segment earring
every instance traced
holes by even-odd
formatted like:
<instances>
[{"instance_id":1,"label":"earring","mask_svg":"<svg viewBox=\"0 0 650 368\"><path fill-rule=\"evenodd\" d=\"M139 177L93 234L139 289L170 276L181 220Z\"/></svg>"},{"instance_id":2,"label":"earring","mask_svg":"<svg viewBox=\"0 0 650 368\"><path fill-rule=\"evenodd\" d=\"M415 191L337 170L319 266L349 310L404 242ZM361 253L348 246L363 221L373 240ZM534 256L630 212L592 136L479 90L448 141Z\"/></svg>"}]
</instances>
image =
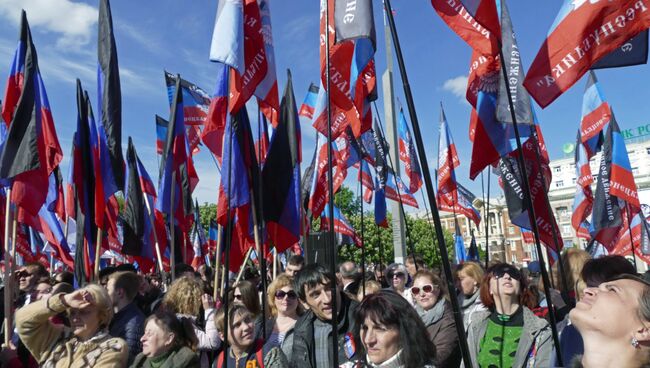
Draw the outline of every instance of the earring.
<instances>
[{"instance_id":1,"label":"earring","mask_svg":"<svg viewBox=\"0 0 650 368\"><path fill-rule=\"evenodd\" d=\"M639 349L639 347L640 345L638 340L634 337L633 336L631 340L631 344L635 349Z\"/></svg>"}]
</instances>

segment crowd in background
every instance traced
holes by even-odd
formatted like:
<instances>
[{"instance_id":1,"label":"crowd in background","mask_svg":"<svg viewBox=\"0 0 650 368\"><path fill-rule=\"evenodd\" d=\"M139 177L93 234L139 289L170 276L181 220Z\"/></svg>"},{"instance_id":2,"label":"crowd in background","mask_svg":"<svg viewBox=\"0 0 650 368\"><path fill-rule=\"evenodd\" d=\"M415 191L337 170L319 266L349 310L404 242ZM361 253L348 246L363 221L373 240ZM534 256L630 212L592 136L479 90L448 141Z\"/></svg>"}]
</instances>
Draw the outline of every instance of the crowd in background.
<instances>
[{"instance_id":1,"label":"crowd in background","mask_svg":"<svg viewBox=\"0 0 650 368\"><path fill-rule=\"evenodd\" d=\"M539 263L532 262L524 269L496 261L487 267L470 261L456 266L452 291L438 270L427 266L420 258L408 257L405 264L369 265L365 271L349 260L340 264L336 274L317 264L305 265L302 256L290 256L283 272L264 281L255 267L248 267L225 293L214 293L213 269L204 265L196 269L182 263L175 266L175 281L168 283L158 275L144 275L128 264L102 269L97 282L75 289L73 275L66 271L50 275L41 264L24 264L12 277L19 290L13 305L14 322L9 345L2 348L0 363L2 367L216 367L296 367L305 368L342 367L467 367L461 348L465 338L472 367L650 367L650 282L623 257L611 255L592 260L584 250L568 249L551 271L550 304L547 300ZM562 363L555 349L549 306L553 305ZM458 301L463 328L457 328L452 303ZM335 332L331 321L335 312L337 324ZM338 345L338 357L334 358L334 344Z\"/></svg>"}]
</instances>

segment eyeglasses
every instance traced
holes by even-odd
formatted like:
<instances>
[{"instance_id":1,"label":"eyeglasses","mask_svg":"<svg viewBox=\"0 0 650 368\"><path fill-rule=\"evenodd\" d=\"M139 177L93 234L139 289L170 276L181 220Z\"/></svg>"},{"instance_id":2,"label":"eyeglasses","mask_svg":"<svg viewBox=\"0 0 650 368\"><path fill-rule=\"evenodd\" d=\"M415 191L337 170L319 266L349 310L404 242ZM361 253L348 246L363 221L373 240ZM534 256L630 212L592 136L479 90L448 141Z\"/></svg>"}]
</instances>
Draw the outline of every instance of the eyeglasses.
<instances>
[{"instance_id":1,"label":"eyeglasses","mask_svg":"<svg viewBox=\"0 0 650 368\"><path fill-rule=\"evenodd\" d=\"M242 295L240 294L235 294L234 297L235 300L237 300L241 301L242 299Z\"/></svg>"},{"instance_id":2,"label":"eyeglasses","mask_svg":"<svg viewBox=\"0 0 650 368\"><path fill-rule=\"evenodd\" d=\"M395 273L391 275L390 274L390 278L396 278L394 277L401 278L405 277L405 274L401 272L396 272L398 273Z\"/></svg>"},{"instance_id":3,"label":"eyeglasses","mask_svg":"<svg viewBox=\"0 0 650 368\"><path fill-rule=\"evenodd\" d=\"M27 278L33 275L24 270L23 270L21 271L16 272L16 278L20 279L21 278Z\"/></svg>"},{"instance_id":4,"label":"eyeglasses","mask_svg":"<svg viewBox=\"0 0 650 368\"><path fill-rule=\"evenodd\" d=\"M422 292L421 291L425 293L430 293L439 288L438 287L430 284L429 284L427 285L422 286L422 288L416 287L412 287L411 289L411 293L414 295L418 295Z\"/></svg>"},{"instance_id":5,"label":"eyeglasses","mask_svg":"<svg viewBox=\"0 0 650 368\"><path fill-rule=\"evenodd\" d=\"M521 282L522 276L519 270L509 265L501 265L503 266L499 266L492 270L492 274L497 278L501 278L505 276L505 274L507 274L513 279Z\"/></svg>"},{"instance_id":6,"label":"eyeglasses","mask_svg":"<svg viewBox=\"0 0 650 368\"><path fill-rule=\"evenodd\" d=\"M291 290L287 292L281 290L277 290L279 291L276 291L275 296L276 299L281 300L285 298L285 295L288 299L292 299L292 300L297 298L297 293L296 295L295 291Z\"/></svg>"}]
</instances>

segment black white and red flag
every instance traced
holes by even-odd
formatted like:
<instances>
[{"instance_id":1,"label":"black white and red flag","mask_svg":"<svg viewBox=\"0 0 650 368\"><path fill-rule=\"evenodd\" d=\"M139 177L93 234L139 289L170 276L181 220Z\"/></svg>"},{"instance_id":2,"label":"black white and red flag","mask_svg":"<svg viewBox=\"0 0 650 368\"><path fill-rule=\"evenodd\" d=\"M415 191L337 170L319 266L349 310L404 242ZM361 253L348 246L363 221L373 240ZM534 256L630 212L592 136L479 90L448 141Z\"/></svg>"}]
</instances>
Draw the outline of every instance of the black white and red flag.
<instances>
[{"instance_id":1,"label":"black white and red flag","mask_svg":"<svg viewBox=\"0 0 650 368\"><path fill-rule=\"evenodd\" d=\"M501 32L499 20L497 13L497 8L495 0L431 0L432 5L438 14L448 26L475 50L482 54L489 55L494 55L498 54L498 50Z\"/></svg>"},{"instance_id":2,"label":"black white and red flag","mask_svg":"<svg viewBox=\"0 0 650 368\"><path fill-rule=\"evenodd\" d=\"M531 95L541 107L546 107L567 90L599 60L650 26L650 0L581 1L565 0L548 34L526 76L524 84Z\"/></svg>"}]
</instances>

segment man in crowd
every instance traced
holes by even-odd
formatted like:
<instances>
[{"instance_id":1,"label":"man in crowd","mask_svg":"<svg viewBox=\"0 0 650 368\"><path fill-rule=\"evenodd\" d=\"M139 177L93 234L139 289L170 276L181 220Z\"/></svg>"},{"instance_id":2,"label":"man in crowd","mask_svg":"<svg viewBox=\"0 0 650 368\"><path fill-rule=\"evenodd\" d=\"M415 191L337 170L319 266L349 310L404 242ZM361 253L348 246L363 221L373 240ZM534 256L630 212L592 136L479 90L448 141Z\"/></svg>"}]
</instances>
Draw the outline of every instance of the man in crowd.
<instances>
[{"instance_id":1,"label":"man in crowd","mask_svg":"<svg viewBox=\"0 0 650 368\"><path fill-rule=\"evenodd\" d=\"M336 278L322 266L315 264L310 264L296 274L294 281L294 287L302 303L309 311L300 317L294 326L294 336L292 354L290 366L304 368L329 368L333 366L332 343L338 343L338 363L342 364L351 360L353 352L345 348L345 335L352 332L354 327L354 320L353 313L356 308L357 304L345 295L337 285L336 293L332 296L331 283ZM333 298L336 298L338 321L337 331L332 334Z\"/></svg>"},{"instance_id":2,"label":"man in crowd","mask_svg":"<svg viewBox=\"0 0 650 368\"><path fill-rule=\"evenodd\" d=\"M303 256L297 255L293 255L288 259L287 264L287 266L285 270L285 272L289 277L293 278L304 266L305 261Z\"/></svg>"},{"instance_id":3,"label":"man in crowd","mask_svg":"<svg viewBox=\"0 0 650 368\"><path fill-rule=\"evenodd\" d=\"M114 337L119 337L124 339L128 345L129 353L129 364L131 364L137 354L141 352L142 348L140 340L144 332L144 324L145 316L134 301L140 287L140 279L138 275L132 272L126 271L120 271L114 273L109 276L106 288L113 303L114 315L109 327L109 333Z\"/></svg>"},{"instance_id":4,"label":"man in crowd","mask_svg":"<svg viewBox=\"0 0 650 368\"><path fill-rule=\"evenodd\" d=\"M43 265L39 263L27 263L18 270L15 274L18 284L20 293L17 302L16 307L21 307L31 303L33 300L34 292L37 285L41 280L48 277L48 273Z\"/></svg>"},{"instance_id":5,"label":"man in crowd","mask_svg":"<svg viewBox=\"0 0 650 368\"><path fill-rule=\"evenodd\" d=\"M411 279L413 279L418 270L421 270L426 269L426 265L421 257L416 255L415 258L413 255L409 255L406 259L405 261L405 265ZM417 264L417 269L416 267Z\"/></svg>"},{"instance_id":6,"label":"man in crowd","mask_svg":"<svg viewBox=\"0 0 650 368\"><path fill-rule=\"evenodd\" d=\"M359 287L359 273L355 263L351 261L344 261L339 267L339 274L342 286L343 286L342 290L352 295L356 295Z\"/></svg>"}]
</instances>

